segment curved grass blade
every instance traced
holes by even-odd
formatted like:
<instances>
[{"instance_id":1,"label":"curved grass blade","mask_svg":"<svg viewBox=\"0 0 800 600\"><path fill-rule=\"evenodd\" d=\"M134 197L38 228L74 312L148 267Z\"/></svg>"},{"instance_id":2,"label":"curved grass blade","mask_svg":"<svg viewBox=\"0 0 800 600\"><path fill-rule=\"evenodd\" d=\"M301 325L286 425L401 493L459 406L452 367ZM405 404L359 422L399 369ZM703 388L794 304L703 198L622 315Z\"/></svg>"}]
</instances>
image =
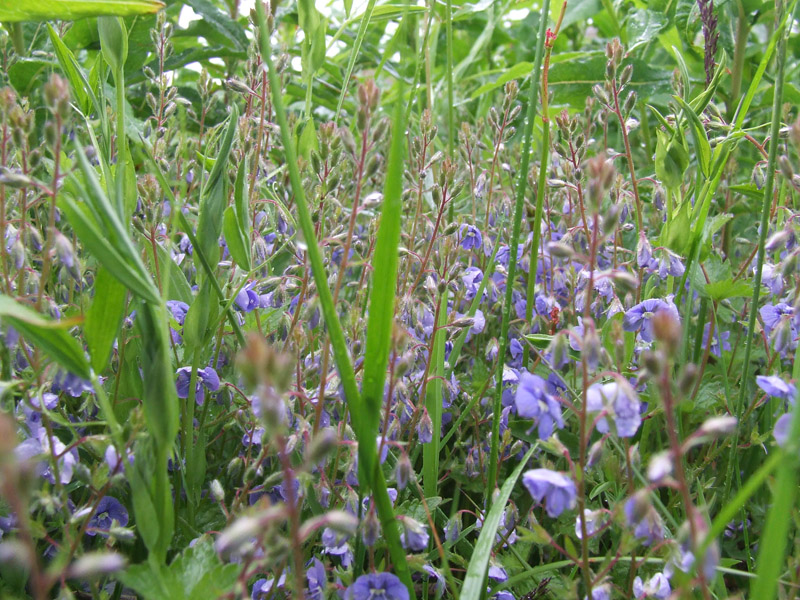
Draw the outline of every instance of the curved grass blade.
<instances>
[{"instance_id":1,"label":"curved grass blade","mask_svg":"<svg viewBox=\"0 0 800 600\"><path fill-rule=\"evenodd\" d=\"M107 16L118 16L123 17L157 13L166 6L159 0L29 0L25 2L18 2L13 0L0 6L0 21L13 22L28 21L75 20L88 17Z\"/></svg>"},{"instance_id":2,"label":"curved grass blade","mask_svg":"<svg viewBox=\"0 0 800 600\"><path fill-rule=\"evenodd\" d=\"M527 452L512 473L504 483L488 514L485 519L479 538L476 544L469 563L460 596L461 600L479 600L485 591L484 582L489 560L495 540L495 536L508 500L515 485L525 466L538 446L534 445Z\"/></svg>"}]
</instances>

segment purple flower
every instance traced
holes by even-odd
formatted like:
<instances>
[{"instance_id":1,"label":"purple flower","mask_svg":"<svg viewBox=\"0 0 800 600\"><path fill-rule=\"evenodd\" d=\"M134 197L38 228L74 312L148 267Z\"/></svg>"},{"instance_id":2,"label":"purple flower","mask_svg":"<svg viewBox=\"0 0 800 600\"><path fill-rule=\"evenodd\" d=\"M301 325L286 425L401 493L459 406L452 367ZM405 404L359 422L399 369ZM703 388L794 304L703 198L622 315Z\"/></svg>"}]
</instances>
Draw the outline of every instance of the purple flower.
<instances>
[{"instance_id":1,"label":"purple flower","mask_svg":"<svg viewBox=\"0 0 800 600\"><path fill-rule=\"evenodd\" d=\"M124 506L116 499L110 496L104 496L99 502L94 515L90 520L86 532L87 535L94 536L99 532L103 537L107 537L107 533L111 527L114 520L121 526L126 526L129 520L128 513Z\"/></svg>"},{"instance_id":2,"label":"purple flower","mask_svg":"<svg viewBox=\"0 0 800 600\"><path fill-rule=\"evenodd\" d=\"M634 528L634 537L644 540L643 544L648 546L663 539L664 535L663 524L652 506L650 502L647 490L640 490L627 501L624 507L624 513L628 525Z\"/></svg>"},{"instance_id":3,"label":"purple flower","mask_svg":"<svg viewBox=\"0 0 800 600\"><path fill-rule=\"evenodd\" d=\"M81 396L85 392L93 393L93 387L91 381L83 379L71 373L64 371L60 371L54 378L51 389L53 393L58 393L63 391L76 398Z\"/></svg>"},{"instance_id":4,"label":"purple flower","mask_svg":"<svg viewBox=\"0 0 800 600\"><path fill-rule=\"evenodd\" d=\"M211 367L202 368L197 370L197 378L194 399L198 405L202 405L204 401L205 395L204 389L214 392L218 390L220 386L220 380L215 370ZM191 367L183 367L178 369L177 394L179 398L189 398L189 388L191 377Z\"/></svg>"},{"instance_id":5,"label":"purple flower","mask_svg":"<svg viewBox=\"0 0 800 600\"><path fill-rule=\"evenodd\" d=\"M671 589L668 578L662 573L656 573L645 585L641 578L637 576L634 581L633 586L633 590L634 594L637 599L650 598L656 598L660 600L665 600L671 595Z\"/></svg>"},{"instance_id":6,"label":"purple flower","mask_svg":"<svg viewBox=\"0 0 800 600\"><path fill-rule=\"evenodd\" d=\"M494 564L490 564L488 571L488 577L493 580L499 582L504 582L508 579L508 575L506 570L501 566Z\"/></svg>"},{"instance_id":7,"label":"purple flower","mask_svg":"<svg viewBox=\"0 0 800 600\"><path fill-rule=\"evenodd\" d=\"M235 303L240 310L244 312L250 312L259 307L260 301L259 295L251 289L243 288L245 289L240 290L235 299Z\"/></svg>"},{"instance_id":8,"label":"purple flower","mask_svg":"<svg viewBox=\"0 0 800 600\"><path fill-rule=\"evenodd\" d=\"M773 432L776 442L781 447L785 446L788 440L790 426L792 417L791 413L786 413L779 418L775 424Z\"/></svg>"},{"instance_id":9,"label":"purple flower","mask_svg":"<svg viewBox=\"0 0 800 600\"><path fill-rule=\"evenodd\" d=\"M274 593L276 590L285 588L286 574L287 573L283 572L276 583L274 578L264 579L263 578L256 581L253 587L251 597L252 600L268 600L276 597Z\"/></svg>"},{"instance_id":10,"label":"purple flower","mask_svg":"<svg viewBox=\"0 0 800 600\"><path fill-rule=\"evenodd\" d=\"M655 314L662 311L666 311L672 314L676 321L680 320L679 312L672 301L671 295L664 300L658 299L648 299L634 306L626 312L623 322L623 329L630 332L639 331L643 341L650 342L653 340L653 332L652 319Z\"/></svg>"},{"instance_id":11,"label":"purple flower","mask_svg":"<svg viewBox=\"0 0 800 600\"><path fill-rule=\"evenodd\" d=\"M759 376L756 377L756 382L759 387L770 396L782 399L794 403L796 396L796 389L794 385L783 381L779 376Z\"/></svg>"},{"instance_id":12,"label":"purple flower","mask_svg":"<svg viewBox=\"0 0 800 600\"><path fill-rule=\"evenodd\" d=\"M471 225L461 225L459 233L462 248L467 250L476 249L476 250L481 248L483 244L482 234L479 229Z\"/></svg>"},{"instance_id":13,"label":"purple flower","mask_svg":"<svg viewBox=\"0 0 800 600\"><path fill-rule=\"evenodd\" d=\"M359 576L356 580L347 590L345 594L345 600L409 600L409 594L407 589L396 575L389 573L376 573Z\"/></svg>"},{"instance_id":14,"label":"purple flower","mask_svg":"<svg viewBox=\"0 0 800 600\"><path fill-rule=\"evenodd\" d=\"M423 551L427 548L429 540L429 535L424 525L412 518L408 517L401 517L403 528L401 535L401 542L404 548L414 551L419 552Z\"/></svg>"},{"instance_id":15,"label":"purple flower","mask_svg":"<svg viewBox=\"0 0 800 600\"><path fill-rule=\"evenodd\" d=\"M18 445L14 451L18 460L31 460L42 455L49 455L54 458L58 456L58 469L60 482L65 485L71 481L75 465L78 463L78 454L75 447L68 451L66 446L55 436L49 437L43 427L37 437L29 438ZM55 484L55 475L49 463L41 462L37 466L37 475L47 479L51 483Z\"/></svg>"},{"instance_id":16,"label":"purple flower","mask_svg":"<svg viewBox=\"0 0 800 600\"><path fill-rule=\"evenodd\" d=\"M514 402L517 414L522 417L534 419L538 426L538 432L540 439L546 439L551 436L555 425L563 429L563 422L560 405L547 391L547 382L540 376L523 371L520 376Z\"/></svg>"},{"instance_id":17,"label":"purple flower","mask_svg":"<svg viewBox=\"0 0 800 600\"><path fill-rule=\"evenodd\" d=\"M322 600L325 596L325 590L327 583L327 574L323 563L316 557L307 565L306 576L308 584L307 595L312 600Z\"/></svg>"},{"instance_id":18,"label":"purple flower","mask_svg":"<svg viewBox=\"0 0 800 600\"><path fill-rule=\"evenodd\" d=\"M574 483L566 474L541 468L527 471L523 476L523 484L537 503L545 501L547 514L553 518L557 517L565 510L571 509L575 506L577 491Z\"/></svg>"},{"instance_id":19,"label":"purple flower","mask_svg":"<svg viewBox=\"0 0 800 600\"><path fill-rule=\"evenodd\" d=\"M626 382L613 381L605 384L593 384L587 391L587 410L591 413L604 412L613 415L618 435L622 437L633 437L641 424L641 404L635 390ZM609 429L608 423L605 417L598 419L597 428L601 433L607 433Z\"/></svg>"}]
</instances>

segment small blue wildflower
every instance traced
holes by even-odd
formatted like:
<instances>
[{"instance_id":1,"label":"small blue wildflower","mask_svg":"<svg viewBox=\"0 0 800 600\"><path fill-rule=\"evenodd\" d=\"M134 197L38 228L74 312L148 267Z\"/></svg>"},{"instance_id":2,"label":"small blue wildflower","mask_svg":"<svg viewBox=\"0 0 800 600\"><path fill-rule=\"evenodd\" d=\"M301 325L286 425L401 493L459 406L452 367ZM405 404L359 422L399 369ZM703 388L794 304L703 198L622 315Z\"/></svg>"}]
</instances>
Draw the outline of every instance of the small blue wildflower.
<instances>
[{"instance_id":1,"label":"small blue wildflower","mask_svg":"<svg viewBox=\"0 0 800 600\"><path fill-rule=\"evenodd\" d=\"M129 518L128 513L124 506L115 498L110 496L104 496L98 503L94 516L90 519L86 533L89 537L99 534L106 538L114 520L123 527L128 524Z\"/></svg>"},{"instance_id":2,"label":"small blue wildflower","mask_svg":"<svg viewBox=\"0 0 800 600\"><path fill-rule=\"evenodd\" d=\"M205 397L204 389L215 392L220 388L220 380L215 370L211 366L197 370L197 379L194 399L198 405L202 405ZM189 387L191 379L191 367L182 367L177 370L178 378L176 386L178 398L189 398Z\"/></svg>"},{"instance_id":3,"label":"small blue wildflower","mask_svg":"<svg viewBox=\"0 0 800 600\"><path fill-rule=\"evenodd\" d=\"M551 517L557 517L566 510L572 509L575 505L577 493L575 484L566 474L541 468L527 471L523 476L523 484L537 503L545 502L547 514Z\"/></svg>"},{"instance_id":4,"label":"small blue wildflower","mask_svg":"<svg viewBox=\"0 0 800 600\"><path fill-rule=\"evenodd\" d=\"M409 600L409 595L408 590L398 577L390 573L374 573L360 576L356 580L345 592L345 600Z\"/></svg>"},{"instance_id":5,"label":"small blue wildflower","mask_svg":"<svg viewBox=\"0 0 800 600\"><path fill-rule=\"evenodd\" d=\"M648 299L634 306L626 312L623 322L623 329L630 332L639 331L643 341L650 342L653 340L653 332L652 319L655 314L662 311L666 311L672 314L676 321L681 320L677 308L672 301L672 297L668 296L665 300L659 299Z\"/></svg>"}]
</instances>

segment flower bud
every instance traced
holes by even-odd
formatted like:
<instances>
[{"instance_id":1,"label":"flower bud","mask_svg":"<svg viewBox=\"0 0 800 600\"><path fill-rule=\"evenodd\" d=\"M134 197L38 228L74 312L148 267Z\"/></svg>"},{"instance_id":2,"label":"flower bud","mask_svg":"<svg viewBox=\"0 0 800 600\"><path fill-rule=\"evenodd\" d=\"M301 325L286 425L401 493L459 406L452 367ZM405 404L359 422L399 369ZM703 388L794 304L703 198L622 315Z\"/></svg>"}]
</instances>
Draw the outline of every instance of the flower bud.
<instances>
[{"instance_id":1,"label":"flower bud","mask_svg":"<svg viewBox=\"0 0 800 600\"><path fill-rule=\"evenodd\" d=\"M212 497L216 502L220 503L224 502L225 497L225 493L222 485L218 479L213 479L210 485L210 492Z\"/></svg>"},{"instance_id":2,"label":"flower bud","mask_svg":"<svg viewBox=\"0 0 800 600\"><path fill-rule=\"evenodd\" d=\"M126 565L126 561L124 557L118 553L108 552L90 552L78 558L67 570L67 577L73 579L90 579L110 574L124 569Z\"/></svg>"}]
</instances>

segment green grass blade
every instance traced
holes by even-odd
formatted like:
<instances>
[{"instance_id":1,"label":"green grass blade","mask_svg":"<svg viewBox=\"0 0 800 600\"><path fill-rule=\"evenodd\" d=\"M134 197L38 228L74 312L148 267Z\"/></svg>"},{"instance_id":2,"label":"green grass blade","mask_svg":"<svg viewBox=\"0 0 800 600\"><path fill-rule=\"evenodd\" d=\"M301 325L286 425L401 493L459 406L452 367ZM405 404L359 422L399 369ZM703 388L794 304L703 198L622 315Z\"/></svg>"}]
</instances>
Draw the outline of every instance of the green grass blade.
<instances>
[{"instance_id":1,"label":"green grass blade","mask_svg":"<svg viewBox=\"0 0 800 600\"><path fill-rule=\"evenodd\" d=\"M423 456L423 480L425 497L430 498L438 496L439 462L441 435L442 407L443 398L442 394L443 385L445 354L444 350L446 334L445 324L447 320L447 289L441 295L437 312L438 318L433 336L433 350L431 358L432 371L427 382L425 398L427 410L432 422L433 437L430 443L424 445Z\"/></svg>"},{"instance_id":2,"label":"green grass blade","mask_svg":"<svg viewBox=\"0 0 800 600\"><path fill-rule=\"evenodd\" d=\"M757 578L750 589L754 600L771 600L775 597L778 577L784 566L784 557L789 540L788 532L793 519L793 509L797 492L798 478L798 457L800 453L800 400L796 397L784 456L778 470L772 505L768 514L763 536L759 542L759 553L757 561ZM798 4L795 2L793 9L784 15L778 30L779 40L777 48L775 89L773 101L768 160L757 260L743 368L744 372L741 384L741 391L737 407L737 416L742 417L748 383L748 369L759 296L765 252L765 242L773 196L774 180L781 122L786 56L786 17L791 14L793 23ZM800 375L800 351L797 351L793 367L793 377Z\"/></svg>"},{"instance_id":3,"label":"green grass blade","mask_svg":"<svg viewBox=\"0 0 800 600\"><path fill-rule=\"evenodd\" d=\"M378 467L375 436L370 433L369 424L371 418L359 393L347 345L334 303L310 213L306 200L297 161L297 156L281 95L281 86L272 60L268 33L263 5L256 2L259 46L263 61L267 66L275 116L279 126L300 226L316 286L333 353L348 405L352 422L360 447L366 457L373 448L369 461L375 463L375 469L370 469L360 460L360 466L367 479L367 485L372 488L383 530L397 575L409 589L410 596L414 597L413 585L403 549L400 542L391 502L383 478L376 475ZM387 181L399 186L402 180L398 177L387 176ZM396 118L394 126L399 125ZM396 244L393 251L398 252ZM390 158L390 170L393 162Z\"/></svg>"},{"instance_id":4,"label":"green grass blade","mask_svg":"<svg viewBox=\"0 0 800 600\"><path fill-rule=\"evenodd\" d=\"M347 93L351 76L370 22L375 5L376 0L369 0L364 13L361 18L356 38L352 46L346 69L344 78L342 82L342 87L337 104L334 118L334 122L338 122L339 115Z\"/></svg>"},{"instance_id":5,"label":"green grass blade","mask_svg":"<svg viewBox=\"0 0 800 600\"><path fill-rule=\"evenodd\" d=\"M460 596L461 600L479 600L485 591L484 582L489 560L495 541L495 536L509 498L514 487L525 466L538 446L534 444L527 452L512 473L504 483L484 521L479 538L476 544L468 566Z\"/></svg>"},{"instance_id":6,"label":"green grass blade","mask_svg":"<svg viewBox=\"0 0 800 600\"><path fill-rule=\"evenodd\" d=\"M506 289L502 314L501 335L499 341L498 364L496 371L497 384L493 406L493 415L490 454L488 469L488 484L485 493L485 504L488 506L497 481L497 467L499 451L499 431L502 408L501 400L503 383L502 376L508 341L508 334L512 304L513 284L516 276L518 244L525 201L534 122L538 100L540 75L544 51L545 33L549 11L549 0L544 0L541 13L542 17L537 38L534 65L531 77L528 105L524 134L520 168L518 174L512 235L509 245L509 259Z\"/></svg>"},{"instance_id":7,"label":"green grass blade","mask_svg":"<svg viewBox=\"0 0 800 600\"><path fill-rule=\"evenodd\" d=\"M27 21L74 20L88 17L107 16L117 16L124 17L149 14L153 14L164 8L164 3L159 0L35 0L21 1L11 0L0 5L0 21L14 22Z\"/></svg>"}]
</instances>

